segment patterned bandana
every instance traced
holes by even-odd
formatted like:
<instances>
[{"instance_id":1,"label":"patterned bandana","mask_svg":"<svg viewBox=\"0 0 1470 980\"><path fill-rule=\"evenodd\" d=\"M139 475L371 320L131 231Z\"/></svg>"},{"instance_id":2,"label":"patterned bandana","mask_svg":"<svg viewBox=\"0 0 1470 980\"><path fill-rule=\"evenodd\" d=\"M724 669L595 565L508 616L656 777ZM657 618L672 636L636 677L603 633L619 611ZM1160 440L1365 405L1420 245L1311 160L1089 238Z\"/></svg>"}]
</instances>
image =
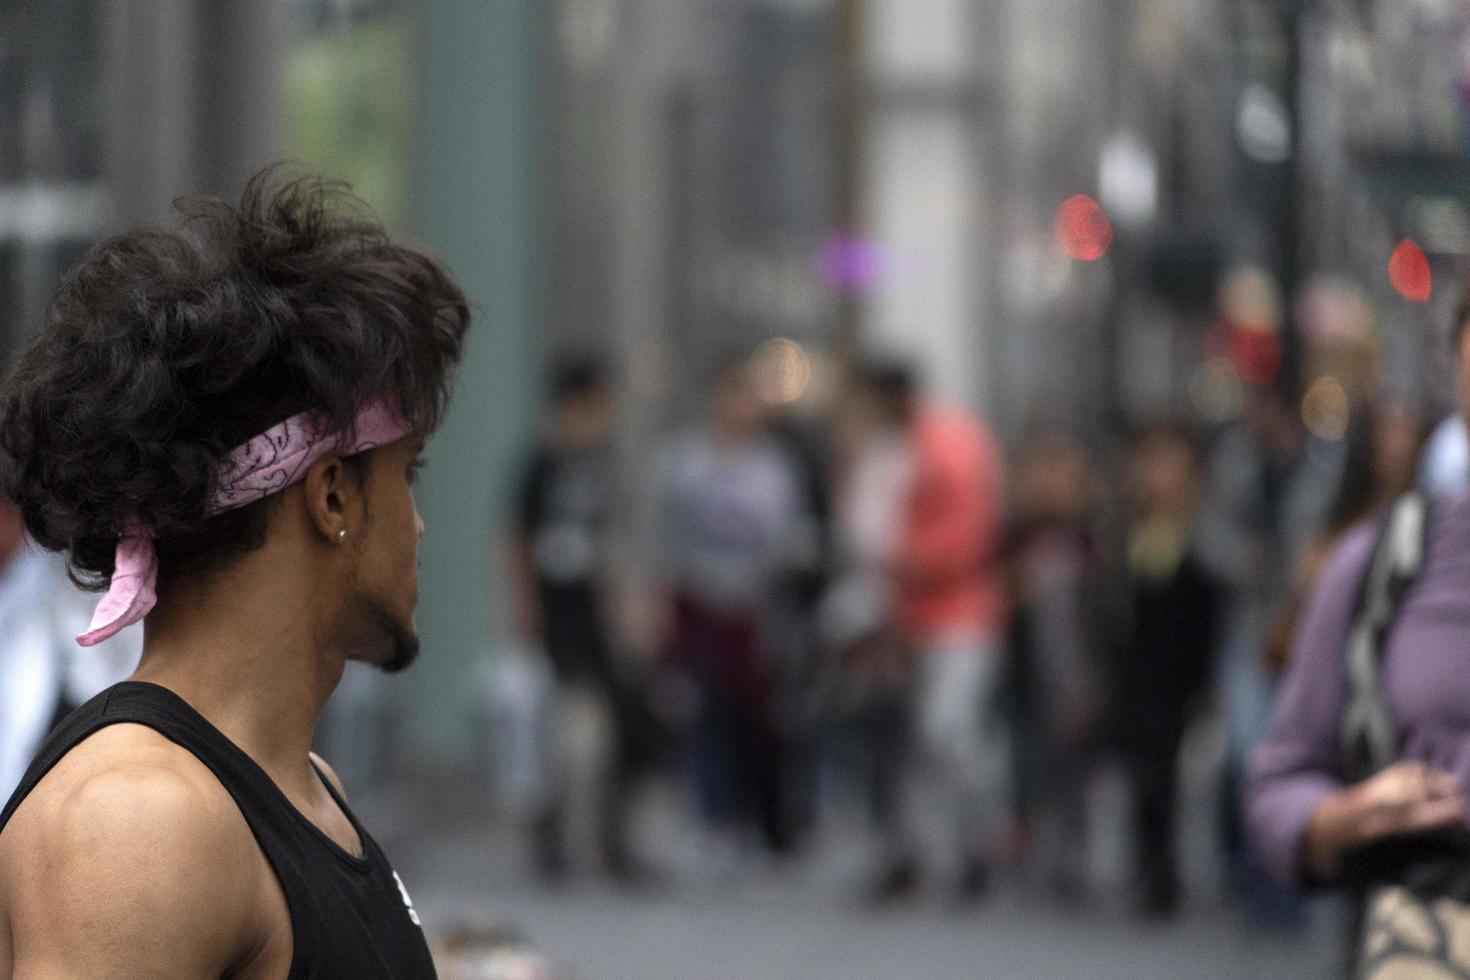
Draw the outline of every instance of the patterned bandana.
<instances>
[{"instance_id":1,"label":"patterned bandana","mask_svg":"<svg viewBox=\"0 0 1470 980\"><path fill-rule=\"evenodd\" d=\"M348 432L324 433L311 412L294 416L238 447L222 459L219 483L208 512L212 516L238 508L280 492L304 478L311 464L328 453L348 457L398 440L412 432L412 427L382 399L363 405ZM125 627L142 620L156 603L157 559L152 529L132 521L117 545L114 572L108 590L96 608L89 630L76 638L86 648L111 637Z\"/></svg>"}]
</instances>

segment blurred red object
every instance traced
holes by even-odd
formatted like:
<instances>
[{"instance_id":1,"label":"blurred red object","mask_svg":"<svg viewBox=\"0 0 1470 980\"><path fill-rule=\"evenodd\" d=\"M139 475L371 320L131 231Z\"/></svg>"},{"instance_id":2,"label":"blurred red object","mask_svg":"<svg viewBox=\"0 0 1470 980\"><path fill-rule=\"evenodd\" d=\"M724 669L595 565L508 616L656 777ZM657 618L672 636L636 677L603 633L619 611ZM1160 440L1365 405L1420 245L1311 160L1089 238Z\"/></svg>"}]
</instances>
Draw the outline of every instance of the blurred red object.
<instances>
[{"instance_id":1,"label":"blurred red object","mask_svg":"<svg viewBox=\"0 0 1470 980\"><path fill-rule=\"evenodd\" d=\"M1058 243L1069 256L1080 261L1096 261L1105 255L1113 239L1113 232L1110 222L1100 205L1088 196L1078 194L1064 201L1058 209L1055 225L1055 232Z\"/></svg>"},{"instance_id":2,"label":"blurred red object","mask_svg":"<svg viewBox=\"0 0 1470 980\"><path fill-rule=\"evenodd\" d=\"M1393 288L1406 299L1415 303L1428 303L1432 292L1432 276L1428 260L1422 248L1411 239L1403 239L1394 250L1388 266L1388 275Z\"/></svg>"},{"instance_id":3,"label":"blurred red object","mask_svg":"<svg viewBox=\"0 0 1470 980\"><path fill-rule=\"evenodd\" d=\"M1283 356L1280 339L1274 329L1242 325L1229 322L1219 322L1208 333L1205 340L1205 351L1207 358L1226 360L1235 376L1241 381L1256 386L1271 386L1280 378Z\"/></svg>"}]
</instances>

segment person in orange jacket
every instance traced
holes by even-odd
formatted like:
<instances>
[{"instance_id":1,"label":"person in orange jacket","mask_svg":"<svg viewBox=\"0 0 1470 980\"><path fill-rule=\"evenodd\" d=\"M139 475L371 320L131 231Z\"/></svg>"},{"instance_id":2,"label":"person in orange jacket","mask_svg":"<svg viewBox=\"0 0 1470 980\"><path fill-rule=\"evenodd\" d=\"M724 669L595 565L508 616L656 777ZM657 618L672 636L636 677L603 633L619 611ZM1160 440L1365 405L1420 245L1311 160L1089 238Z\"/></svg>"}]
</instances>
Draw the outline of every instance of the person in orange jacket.
<instances>
[{"instance_id":1,"label":"person in orange jacket","mask_svg":"<svg viewBox=\"0 0 1470 980\"><path fill-rule=\"evenodd\" d=\"M1005 604L998 548L1004 497L1003 462L994 437L977 417L963 408L920 398L909 369L889 365L866 370L860 386L883 423L906 436L908 455L903 496L886 575L894 624L909 663L910 677L899 771L888 775L899 784L895 805L879 817L883 853L870 898L880 902L910 893L918 884L918 808L941 814L950 835L948 860L957 873L956 890L961 901L981 898L988 882L982 840L998 766L984 724L997 677Z\"/></svg>"}]
</instances>

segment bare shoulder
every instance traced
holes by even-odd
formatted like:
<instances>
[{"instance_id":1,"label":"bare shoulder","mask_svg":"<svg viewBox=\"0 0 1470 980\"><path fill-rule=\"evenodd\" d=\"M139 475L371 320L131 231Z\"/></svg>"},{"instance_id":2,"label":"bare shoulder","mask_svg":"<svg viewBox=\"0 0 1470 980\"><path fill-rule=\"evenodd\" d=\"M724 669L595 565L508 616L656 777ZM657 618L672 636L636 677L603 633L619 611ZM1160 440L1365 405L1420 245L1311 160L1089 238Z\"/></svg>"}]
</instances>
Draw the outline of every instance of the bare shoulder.
<instances>
[{"instance_id":1,"label":"bare shoulder","mask_svg":"<svg viewBox=\"0 0 1470 980\"><path fill-rule=\"evenodd\" d=\"M339 777L334 770L320 755L313 751L310 755L312 761L340 798L346 800L346 791Z\"/></svg>"},{"instance_id":2,"label":"bare shoulder","mask_svg":"<svg viewBox=\"0 0 1470 980\"><path fill-rule=\"evenodd\" d=\"M189 752L143 725L119 724L102 729L68 752L25 799L0 838L0 859L22 850L15 842L65 844L64 837L78 830L104 830L113 835L130 836L134 831L146 833L160 821L183 820L198 828L189 837L224 829L217 826L228 813L229 795L203 764Z\"/></svg>"},{"instance_id":3,"label":"bare shoulder","mask_svg":"<svg viewBox=\"0 0 1470 980\"><path fill-rule=\"evenodd\" d=\"M131 970L157 969L162 976L197 970L216 974L233 965L258 937L261 860L247 824L223 785L190 753L147 728L129 724L105 728L68 753L26 799L0 837L0 886L17 964L32 963L41 971L56 969L69 975L112 976L122 962Z\"/></svg>"}]
</instances>

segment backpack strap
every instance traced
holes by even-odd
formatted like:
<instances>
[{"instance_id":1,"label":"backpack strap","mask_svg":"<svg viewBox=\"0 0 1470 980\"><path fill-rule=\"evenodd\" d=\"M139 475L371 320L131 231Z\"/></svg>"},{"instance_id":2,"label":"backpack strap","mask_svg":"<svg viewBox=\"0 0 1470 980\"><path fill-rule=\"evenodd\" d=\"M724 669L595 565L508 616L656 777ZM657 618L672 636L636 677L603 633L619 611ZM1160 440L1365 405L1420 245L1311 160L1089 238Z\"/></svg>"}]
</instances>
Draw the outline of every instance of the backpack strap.
<instances>
[{"instance_id":1,"label":"backpack strap","mask_svg":"<svg viewBox=\"0 0 1470 980\"><path fill-rule=\"evenodd\" d=\"M1350 629L1346 659L1348 697L1341 724L1341 743L1347 776L1360 780L1388 766L1397 758L1398 740L1382 689L1381 668L1386 638L1406 591L1418 577L1425 561L1431 504L1426 494L1415 489L1399 497L1390 507L1380 526Z\"/></svg>"}]
</instances>

